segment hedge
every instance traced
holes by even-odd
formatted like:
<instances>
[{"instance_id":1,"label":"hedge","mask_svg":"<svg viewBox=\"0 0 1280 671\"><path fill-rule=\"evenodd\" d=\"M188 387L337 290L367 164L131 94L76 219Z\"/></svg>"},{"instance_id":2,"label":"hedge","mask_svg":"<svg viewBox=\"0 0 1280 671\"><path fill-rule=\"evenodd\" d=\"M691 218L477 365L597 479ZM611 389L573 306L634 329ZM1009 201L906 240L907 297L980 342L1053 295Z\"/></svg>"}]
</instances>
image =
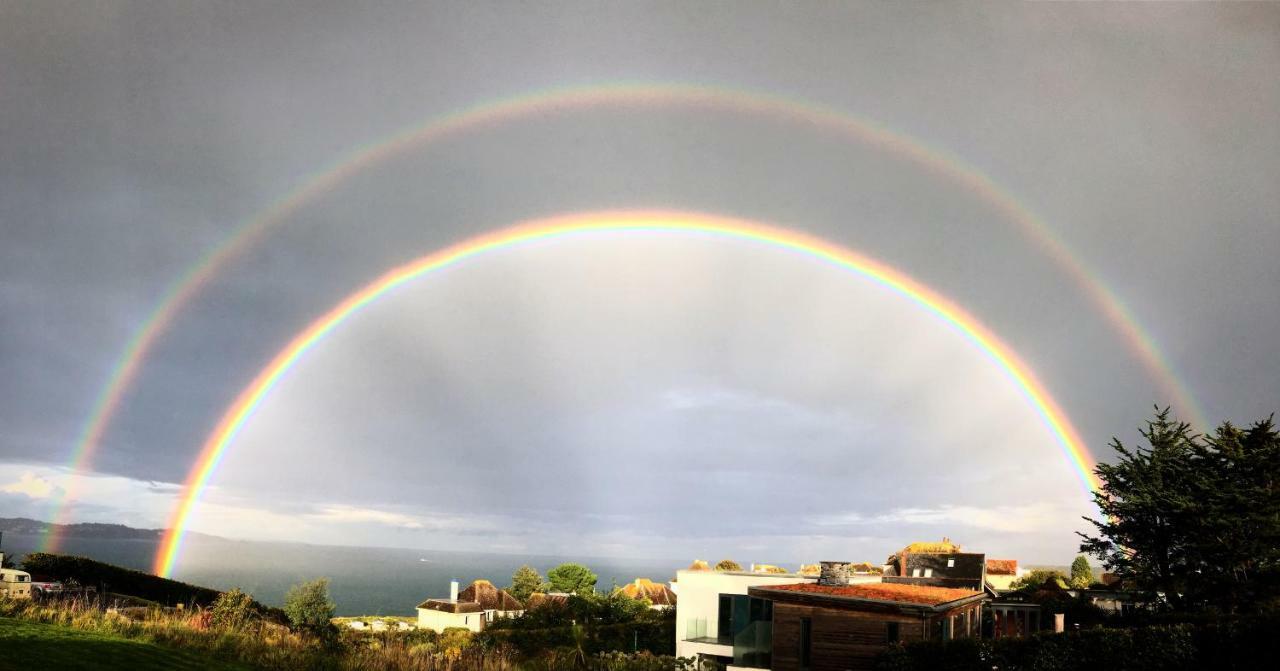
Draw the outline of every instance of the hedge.
<instances>
[{"instance_id":1,"label":"hedge","mask_svg":"<svg viewBox=\"0 0 1280 671\"><path fill-rule=\"evenodd\" d=\"M876 668L880 671L934 671L941 668L969 671L1070 671L1105 668L1120 668L1137 671L1153 671L1212 668L1219 669L1252 669L1258 667L1258 660L1273 659L1280 653L1280 636L1274 635L1280 618L1267 617L1226 620L1204 624L1180 624L1125 628L1099 628L1060 634L1044 633L1025 638L1007 638L994 640L962 639L947 642L929 641L893 647L878 658Z\"/></svg>"}]
</instances>

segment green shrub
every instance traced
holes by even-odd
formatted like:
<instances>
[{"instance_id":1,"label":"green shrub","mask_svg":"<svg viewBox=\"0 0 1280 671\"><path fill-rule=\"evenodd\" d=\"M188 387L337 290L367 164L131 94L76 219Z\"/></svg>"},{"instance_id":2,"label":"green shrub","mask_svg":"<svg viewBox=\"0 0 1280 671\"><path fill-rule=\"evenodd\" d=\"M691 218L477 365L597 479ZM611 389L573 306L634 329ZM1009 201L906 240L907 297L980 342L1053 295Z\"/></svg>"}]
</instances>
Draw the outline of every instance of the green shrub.
<instances>
[{"instance_id":1,"label":"green shrub","mask_svg":"<svg viewBox=\"0 0 1280 671\"><path fill-rule=\"evenodd\" d=\"M254 602L251 596L237 588L222 593L215 601L210 608L212 626L222 628L238 628L247 623L255 615Z\"/></svg>"},{"instance_id":2,"label":"green shrub","mask_svg":"<svg viewBox=\"0 0 1280 671\"><path fill-rule=\"evenodd\" d=\"M285 596L284 610L291 624L297 627L319 628L329 624L337 607L329 597L327 577L291 586Z\"/></svg>"}]
</instances>

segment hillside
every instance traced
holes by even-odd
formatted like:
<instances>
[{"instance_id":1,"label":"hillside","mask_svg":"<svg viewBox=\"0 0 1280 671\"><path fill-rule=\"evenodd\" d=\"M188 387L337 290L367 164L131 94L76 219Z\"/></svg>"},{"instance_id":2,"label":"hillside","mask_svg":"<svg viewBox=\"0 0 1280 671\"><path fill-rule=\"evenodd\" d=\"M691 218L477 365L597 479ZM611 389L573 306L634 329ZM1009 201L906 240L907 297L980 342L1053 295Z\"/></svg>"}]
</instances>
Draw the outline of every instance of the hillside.
<instances>
[{"instance_id":1,"label":"hillside","mask_svg":"<svg viewBox=\"0 0 1280 671\"><path fill-rule=\"evenodd\" d=\"M214 660L205 654L56 625L9 618L0 618L0 671L14 671L40 668L74 670L103 670L124 669L142 671L184 670L237 671L246 670L251 667Z\"/></svg>"},{"instance_id":2,"label":"hillside","mask_svg":"<svg viewBox=\"0 0 1280 671\"><path fill-rule=\"evenodd\" d=\"M45 535L56 528L59 536L79 538L155 540L159 539L164 531L159 529L140 529L118 524L92 523L79 523L62 525L25 518L0 518L0 532L35 535Z\"/></svg>"}]
</instances>

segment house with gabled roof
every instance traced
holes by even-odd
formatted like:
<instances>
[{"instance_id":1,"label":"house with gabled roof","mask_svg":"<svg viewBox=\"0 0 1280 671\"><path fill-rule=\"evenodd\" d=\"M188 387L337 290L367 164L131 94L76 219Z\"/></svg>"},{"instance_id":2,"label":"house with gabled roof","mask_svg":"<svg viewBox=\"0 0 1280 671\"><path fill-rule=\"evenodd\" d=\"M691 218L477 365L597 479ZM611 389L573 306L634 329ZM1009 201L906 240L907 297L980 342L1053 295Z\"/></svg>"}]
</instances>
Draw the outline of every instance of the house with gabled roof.
<instances>
[{"instance_id":1,"label":"house with gabled roof","mask_svg":"<svg viewBox=\"0 0 1280 671\"><path fill-rule=\"evenodd\" d=\"M497 588L488 580L477 580L459 594L457 580L450 583L450 595L448 599L430 598L417 605L419 628L442 632L448 628L460 627L475 632L483 631L485 625L500 617L514 617L524 613L524 605L504 590Z\"/></svg>"},{"instance_id":2,"label":"house with gabled roof","mask_svg":"<svg viewBox=\"0 0 1280 671\"><path fill-rule=\"evenodd\" d=\"M665 610L675 606L677 597L675 592L665 584L654 582L647 578L638 578L634 581L618 589L623 595L633 599L648 599L653 609L658 610Z\"/></svg>"},{"instance_id":3,"label":"house with gabled roof","mask_svg":"<svg viewBox=\"0 0 1280 671\"><path fill-rule=\"evenodd\" d=\"M458 594L458 600L477 603L485 614L487 623L502 617L516 617L524 613L525 607L519 600L504 590L496 587L489 580L477 579L467 588Z\"/></svg>"}]
</instances>

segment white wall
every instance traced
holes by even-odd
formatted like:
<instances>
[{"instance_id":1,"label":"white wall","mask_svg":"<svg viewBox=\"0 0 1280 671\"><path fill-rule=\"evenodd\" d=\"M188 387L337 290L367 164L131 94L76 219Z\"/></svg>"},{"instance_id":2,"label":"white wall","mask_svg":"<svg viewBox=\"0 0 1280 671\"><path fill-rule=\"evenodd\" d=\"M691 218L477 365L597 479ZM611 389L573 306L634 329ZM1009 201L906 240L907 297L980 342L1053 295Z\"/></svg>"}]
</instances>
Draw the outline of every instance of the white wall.
<instances>
[{"instance_id":1,"label":"white wall","mask_svg":"<svg viewBox=\"0 0 1280 671\"><path fill-rule=\"evenodd\" d=\"M677 572L678 597L676 607L676 656L692 657L699 653L715 655L732 655L732 646L703 643L694 643L685 641L690 621L706 619L706 636L715 637L718 628L719 598L721 594L745 595L751 586L791 584L816 581L816 577L802 576L794 574L778 574L681 570Z\"/></svg>"},{"instance_id":2,"label":"white wall","mask_svg":"<svg viewBox=\"0 0 1280 671\"><path fill-rule=\"evenodd\" d=\"M454 627L466 628L474 632L482 631L485 617L483 612L456 614L430 609L418 608L418 628L423 629L430 629L439 633L447 628Z\"/></svg>"}]
</instances>

